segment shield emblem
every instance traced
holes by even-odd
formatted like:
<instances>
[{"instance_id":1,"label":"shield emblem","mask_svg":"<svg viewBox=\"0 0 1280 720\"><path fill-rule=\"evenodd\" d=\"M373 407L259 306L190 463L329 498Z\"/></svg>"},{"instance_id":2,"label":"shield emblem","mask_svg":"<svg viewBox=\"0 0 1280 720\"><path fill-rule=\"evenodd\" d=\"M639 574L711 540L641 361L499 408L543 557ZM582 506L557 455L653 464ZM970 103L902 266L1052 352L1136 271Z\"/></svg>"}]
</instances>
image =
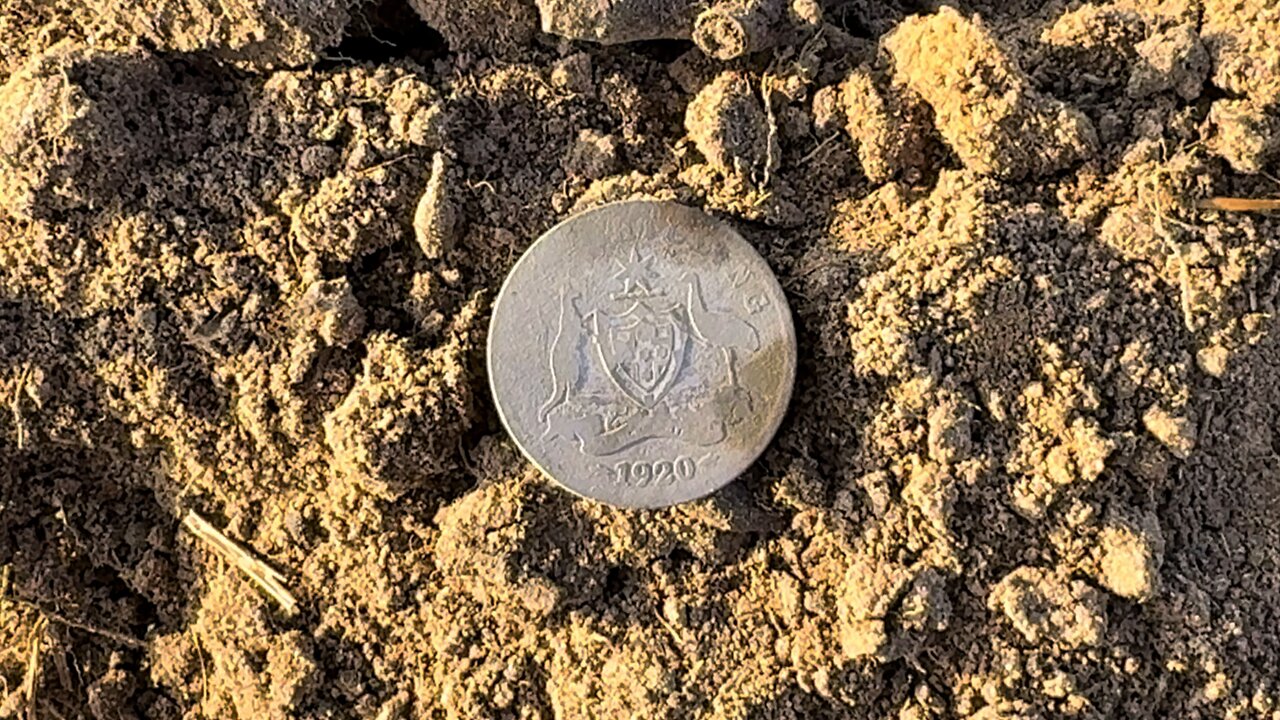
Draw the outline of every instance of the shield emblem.
<instances>
[{"instance_id":1,"label":"shield emblem","mask_svg":"<svg viewBox=\"0 0 1280 720\"><path fill-rule=\"evenodd\" d=\"M595 335L604 367L616 386L628 397L643 407L652 407L665 395L679 375L683 361L688 336L681 323L677 321L674 311L663 313L656 312L645 303L637 303L622 315L604 315L605 327Z\"/></svg>"}]
</instances>

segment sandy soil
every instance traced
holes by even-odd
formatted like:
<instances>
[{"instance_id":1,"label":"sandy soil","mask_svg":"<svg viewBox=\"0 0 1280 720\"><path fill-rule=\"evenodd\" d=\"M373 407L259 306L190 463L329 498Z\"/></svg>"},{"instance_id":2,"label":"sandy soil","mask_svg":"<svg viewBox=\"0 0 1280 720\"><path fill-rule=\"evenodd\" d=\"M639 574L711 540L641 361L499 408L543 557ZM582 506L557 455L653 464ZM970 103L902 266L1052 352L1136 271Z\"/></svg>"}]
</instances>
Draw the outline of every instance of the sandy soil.
<instances>
[{"instance_id":1,"label":"sandy soil","mask_svg":"<svg viewBox=\"0 0 1280 720\"><path fill-rule=\"evenodd\" d=\"M6 0L0 21L0 718L1035 718L1280 718L1280 215L1198 209L1204 198L1280 196L1280 7L1270 0L977 1L948 8L913 0L726 2L715 24L699 22L700 4L641 0L602 4L554 0ZM503 433L488 396L482 355L489 310L500 282L525 246L574 209L644 195L699 205L736 226L775 268L793 305L802 352L796 399L775 443L744 478L709 500L659 512L629 512L575 499L538 476ZM291 613L210 536L183 527L194 511L297 600Z\"/></svg>"}]
</instances>

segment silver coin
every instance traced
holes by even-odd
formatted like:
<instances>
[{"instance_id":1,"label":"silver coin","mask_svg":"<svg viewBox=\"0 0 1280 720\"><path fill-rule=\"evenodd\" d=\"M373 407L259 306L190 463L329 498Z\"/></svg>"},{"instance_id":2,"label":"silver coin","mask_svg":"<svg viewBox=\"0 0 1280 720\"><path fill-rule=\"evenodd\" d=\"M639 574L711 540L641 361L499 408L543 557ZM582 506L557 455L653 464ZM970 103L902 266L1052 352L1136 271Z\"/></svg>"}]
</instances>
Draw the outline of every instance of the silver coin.
<instances>
[{"instance_id":1,"label":"silver coin","mask_svg":"<svg viewBox=\"0 0 1280 720\"><path fill-rule=\"evenodd\" d=\"M795 331L784 295L768 265L738 233L701 211L669 202L635 201L609 205L573 216L540 237L516 263L495 302L488 343L488 367L492 392L505 427L526 456L548 476L575 493L620 507L655 508L700 498L731 482L752 464L774 436L790 402L796 367Z\"/></svg>"}]
</instances>

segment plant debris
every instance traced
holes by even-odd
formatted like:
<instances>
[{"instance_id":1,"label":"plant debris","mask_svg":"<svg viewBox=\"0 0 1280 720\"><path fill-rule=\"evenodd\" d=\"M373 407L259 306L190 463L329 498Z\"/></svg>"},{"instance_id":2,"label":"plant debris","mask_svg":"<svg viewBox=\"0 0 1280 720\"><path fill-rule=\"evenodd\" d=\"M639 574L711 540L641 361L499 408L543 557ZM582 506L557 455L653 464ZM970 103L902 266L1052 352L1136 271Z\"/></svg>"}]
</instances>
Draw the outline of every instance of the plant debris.
<instances>
[{"instance_id":1,"label":"plant debris","mask_svg":"<svg viewBox=\"0 0 1280 720\"><path fill-rule=\"evenodd\" d=\"M183 526L196 537L230 564L245 573L249 578L278 603L286 615L294 615L297 611L297 602L293 595L285 588L283 575L262 561L254 557L250 552L228 537L193 510L189 510L183 521Z\"/></svg>"}]
</instances>

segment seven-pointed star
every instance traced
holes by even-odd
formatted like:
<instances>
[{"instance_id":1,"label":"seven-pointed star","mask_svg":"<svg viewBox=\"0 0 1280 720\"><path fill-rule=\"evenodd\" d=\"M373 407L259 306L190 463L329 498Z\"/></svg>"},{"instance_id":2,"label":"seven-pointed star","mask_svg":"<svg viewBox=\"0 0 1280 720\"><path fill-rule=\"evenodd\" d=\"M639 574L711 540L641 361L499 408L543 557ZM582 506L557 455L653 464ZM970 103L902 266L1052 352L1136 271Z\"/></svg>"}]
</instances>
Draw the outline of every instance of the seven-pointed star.
<instances>
[{"instance_id":1,"label":"seven-pointed star","mask_svg":"<svg viewBox=\"0 0 1280 720\"><path fill-rule=\"evenodd\" d=\"M652 288L650 284L657 276L651 267L653 256L643 257L637 249L633 247L629 260L625 262L615 259L614 263L621 269L612 277L622 281L623 288L620 294L626 296L634 294L638 292L645 295L652 295Z\"/></svg>"}]
</instances>

